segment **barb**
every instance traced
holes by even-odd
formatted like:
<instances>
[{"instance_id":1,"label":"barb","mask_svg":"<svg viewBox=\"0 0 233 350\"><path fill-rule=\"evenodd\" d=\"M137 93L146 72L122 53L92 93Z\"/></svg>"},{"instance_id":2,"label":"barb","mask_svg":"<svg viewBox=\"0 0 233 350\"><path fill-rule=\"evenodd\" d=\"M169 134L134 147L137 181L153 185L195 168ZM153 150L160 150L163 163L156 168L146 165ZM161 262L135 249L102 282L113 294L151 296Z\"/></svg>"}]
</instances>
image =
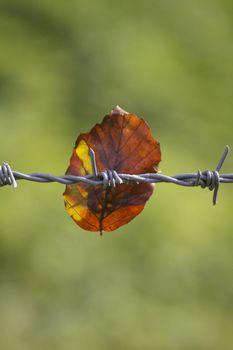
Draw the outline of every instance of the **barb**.
<instances>
[{"instance_id":1,"label":"barb","mask_svg":"<svg viewBox=\"0 0 233 350\"><path fill-rule=\"evenodd\" d=\"M184 173L171 176L155 173L141 174L137 175L129 174L119 174L114 170L107 170L99 173L97 169L94 150L90 149L90 154L93 171L93 175L79 176L71 175L57 176L41 173L24 174L16 171L12 171L8 163L4 163L0 168L0 187L6 185L11 185L15 188L17 185L16 180L25 180L43 183L48 183L55 182L67 185L67 184L84 183L95 186L96 185L101 185L105 188L110 187L114 187L122 183L159 183L163 182L188 187L199 186L202 188L209 188L210 191L213 191L213 204L217 204L217 199L220 183L233 183L233 173L229 174L218 174L230 150L229 146L226 147L214 171L207 170L203 171L198 170L197 173Z\"/></svg>"}]
</instances>

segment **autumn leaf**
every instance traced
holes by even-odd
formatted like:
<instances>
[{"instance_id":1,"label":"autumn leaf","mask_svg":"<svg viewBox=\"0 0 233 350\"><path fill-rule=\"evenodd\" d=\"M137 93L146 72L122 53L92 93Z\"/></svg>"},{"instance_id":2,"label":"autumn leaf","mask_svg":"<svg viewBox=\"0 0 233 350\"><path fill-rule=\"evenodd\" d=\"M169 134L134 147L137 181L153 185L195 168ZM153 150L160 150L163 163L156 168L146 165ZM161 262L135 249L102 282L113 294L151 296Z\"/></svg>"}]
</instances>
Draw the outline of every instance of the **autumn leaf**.
<instances>
[{"instance_id":1,"label":"autumn leaf","mask_svg":"<svg viewBox=\"0 0 233 350\"><path fill-rule=\"evenodd\" d=\"M115 107L109 115L105 116L101 124L96 124L88 133L80 134L75 145L66 174L84 176L89 174L93 174L92 164L89 152L90 148L94 150L98 172L109 170L115 170L119 173L132 174L153 173L157 171L157 167L161 159L160 147L158 142L153 137L149 127L143 119L136 116L125 111L119 107ZM82 228L89 231L112 231L127 223L142 211L147 200L149 199L153 192L154 185L146 183L125 183L104 189L102 185L98 185L94 186L82 183L67 185L64 194L65 207L68 213L75 222Z\"/></svg>"}]
</instances>

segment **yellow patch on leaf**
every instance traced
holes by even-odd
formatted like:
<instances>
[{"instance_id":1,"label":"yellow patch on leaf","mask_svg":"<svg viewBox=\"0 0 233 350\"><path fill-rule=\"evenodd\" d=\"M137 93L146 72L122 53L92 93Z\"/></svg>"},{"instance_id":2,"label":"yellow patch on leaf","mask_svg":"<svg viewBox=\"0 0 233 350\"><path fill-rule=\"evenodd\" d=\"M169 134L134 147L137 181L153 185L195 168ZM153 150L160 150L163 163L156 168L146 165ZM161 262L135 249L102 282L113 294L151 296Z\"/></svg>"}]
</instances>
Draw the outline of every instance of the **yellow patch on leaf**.
<instances>
[{"instance_id":1,"label":"yellow patch on leaf","mask_svg":"<svg viewBox=\"0 0 233 350\"><path fill-rule=\"evenodd\" d=\"M88 211L89 210L85 207L81 205L74 205L76 204L71 205L70 203L66 202L66 209L69 215L77 222L82 220L82 217L85 217Z\"/></svg>"},{"instance_id":2,"label":"yellow patch on leaf","mask_svg":"<svg viewBox=\"0 0 233 350\"><path fill-rule=\"evenodd\" d=\"M92 171L92 166L91 159L89 153L89 148L87 144L84 140L81 140L77 146L76 149L76 153L79 159L83 162L83 166L86 171L90 174L94 171Z\"/></svg>"}]
</instances>

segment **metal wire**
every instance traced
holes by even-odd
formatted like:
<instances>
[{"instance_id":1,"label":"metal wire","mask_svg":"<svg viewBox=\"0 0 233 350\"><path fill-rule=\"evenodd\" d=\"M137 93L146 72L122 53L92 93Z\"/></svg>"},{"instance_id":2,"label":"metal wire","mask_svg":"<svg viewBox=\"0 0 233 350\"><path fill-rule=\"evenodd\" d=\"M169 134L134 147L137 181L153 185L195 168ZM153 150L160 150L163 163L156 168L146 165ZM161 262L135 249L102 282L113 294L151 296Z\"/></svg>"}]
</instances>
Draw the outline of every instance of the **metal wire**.
<instances>
[{"instance_id":1,"label":"metal wire","mask_svg":"<svg viewBox=\"0 0 233 350\"><path fill-rule=\"evenodd\" d=\"M90 155L92 163L93 175L79 176L71 175L57 176L41 173L24 174L16 171L12 171L8 163L4 163L0 168L0 187L6 185L11 185L15 188L17 184L16 180L25 180L43 183L57 182L63 184L85 183L89 185L101 185L105 188L110 187L114 187L122 183L159 183L163 182L168 183L172 183L177 185L189 187L198 186L202 188L209 188L210 191L213 191L213 204L216 205L218 193L220 183L233 183L233 174L218 174L231 148L227 145L214 171L207 170L203 171L198 170L197 173L186 173L169 176L158 173L150 173L137 175L129 174L119 174L114 170L109 169L102 172L98 172L97 169L94 150L90 149Z\"/></svg>"}]
</instances>

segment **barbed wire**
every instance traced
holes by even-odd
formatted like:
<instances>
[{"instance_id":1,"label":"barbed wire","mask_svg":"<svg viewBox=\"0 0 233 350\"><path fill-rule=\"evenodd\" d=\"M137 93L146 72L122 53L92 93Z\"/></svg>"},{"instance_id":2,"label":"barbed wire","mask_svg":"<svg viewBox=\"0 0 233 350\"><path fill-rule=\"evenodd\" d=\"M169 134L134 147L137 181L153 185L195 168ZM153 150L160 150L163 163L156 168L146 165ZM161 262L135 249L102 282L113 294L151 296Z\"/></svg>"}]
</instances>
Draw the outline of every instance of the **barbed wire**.
<instances>
[{"instance_id":1,"label":"barbed wire","mask_svg":"<svg viewBox=\"0 0 233 350\"><path fill-rule=\"evenodd\" d=\"M13 171L8 163L4 162L2 166L0 166L0 187L7 185L10 185L16 188L17 184L16 180L24 180L42 183L48 183L55 182L67 185L69 184L82 183L95 186L97 185L101 185L105 188L110 187L114 187L119 184L126 183L162 183L160 182L168 183L172 183L177 185L189 187L198 186L202 188L209 188L210 191L213 191L213 204L216 205L218 193L220 183L233 183L233 173L229 174L218 174L230 150L229 146L226 147L214 171L207 170L201 171L199 170L195 173L186 173L169 176L158 173L151 173L135 175L131 174L120 174L113 170L109 170L98 172L96 163L94 150L90 149L90 155L92 164L93 174L82 176L71 175L57 176L44 173L40 173L24 174L20 172Z\"/></svg>"}]
</instances>

